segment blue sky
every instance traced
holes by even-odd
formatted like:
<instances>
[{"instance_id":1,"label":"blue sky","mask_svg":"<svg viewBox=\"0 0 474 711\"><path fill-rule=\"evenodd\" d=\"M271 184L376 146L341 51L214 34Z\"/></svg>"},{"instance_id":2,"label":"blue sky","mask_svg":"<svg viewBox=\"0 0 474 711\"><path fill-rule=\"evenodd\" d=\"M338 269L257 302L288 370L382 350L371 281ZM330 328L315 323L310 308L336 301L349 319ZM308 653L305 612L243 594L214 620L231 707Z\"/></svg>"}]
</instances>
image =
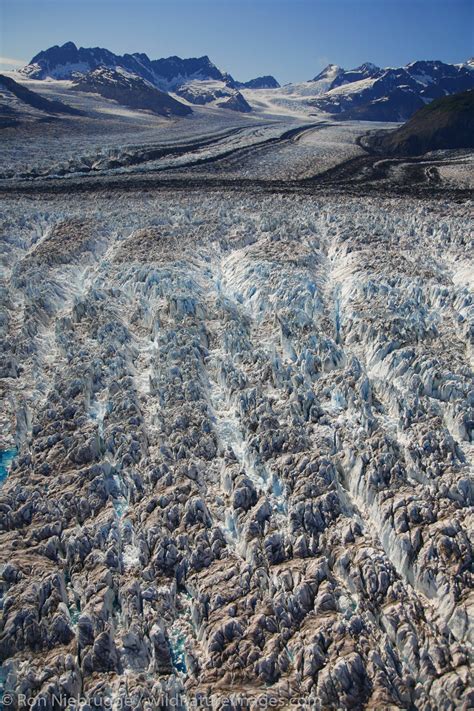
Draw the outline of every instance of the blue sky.
<instances>
[{"instance_id":1,"label":"blue sky","mask_svg":"<svg viewBox=\"0 0 474 711\"><path fill-rule=\"evenodd\" d=\"M0 68L14 69L13 61L28 60L41 49L71 40L81 46L103 46L117 53L145 51L152 59L170 55L195 56L206 54L220 67L242 81L263 74L274 74L281 83L310 79L330 61L350 68L368 60L382 66L398 66L417 59L439 59L450 62L463 61L474 54L474 0L0 0Z\"/></svg>"}]
</instances>

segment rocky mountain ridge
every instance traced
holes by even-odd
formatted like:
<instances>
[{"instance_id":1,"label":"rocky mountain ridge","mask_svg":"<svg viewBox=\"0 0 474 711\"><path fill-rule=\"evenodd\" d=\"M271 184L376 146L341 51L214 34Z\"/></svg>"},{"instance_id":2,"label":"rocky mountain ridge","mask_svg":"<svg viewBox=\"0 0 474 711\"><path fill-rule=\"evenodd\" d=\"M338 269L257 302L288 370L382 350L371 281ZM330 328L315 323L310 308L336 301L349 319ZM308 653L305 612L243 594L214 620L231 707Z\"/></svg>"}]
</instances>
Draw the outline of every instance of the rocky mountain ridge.
<instances>
[{"instance_id":1,"label":"rocky mountain ridge","mask_svg":"<svg viewBox=\"0 0 474 711\"><path fill-rule=\"evenodd\" d=\"M235 85L239 88L254 89L269 89L278 88L281 86L278 82L273 76L269 75L264 75L266 76L257 77L254 79L244 82L235 81Z\"/></svg>"},{"instance_id":2,"label":"rocky mountain ridge","mask_svg":"<svg viewBox=\"0 0 474 711\"><path fill-rule=\"evenodd\" d=\"M152 60L144 53L117 55L107 49L97 47L93 48L78 47L72 42L68 42L61 46L55 46L40 52L32 58L31 62L20 70L25 76L35 79L69 79L75 74L80 73L85 74L99 67L115 68L119 67L148 81L165 91L173 90L187 82L194 80L218 80L233 88L268 88L272 86L279 86L274 77L267 76L254 79L244 83L235 81L231 75L220 70L206 55L196 58L182 58L175 56Z\"/></svg>"}]
</instances>

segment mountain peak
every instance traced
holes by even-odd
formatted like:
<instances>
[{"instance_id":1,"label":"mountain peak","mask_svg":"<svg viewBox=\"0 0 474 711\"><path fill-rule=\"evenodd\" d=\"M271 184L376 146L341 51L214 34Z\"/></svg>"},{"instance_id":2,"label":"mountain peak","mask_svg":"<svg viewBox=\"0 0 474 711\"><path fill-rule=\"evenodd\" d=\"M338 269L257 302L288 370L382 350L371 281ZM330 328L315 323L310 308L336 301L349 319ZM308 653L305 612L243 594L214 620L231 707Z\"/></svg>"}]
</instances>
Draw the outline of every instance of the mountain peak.
<instances>
[{"instance_id":1,"label":"mountain peak","mask_svg":"<svg viewBox=\"0 0 474 711\"><path fill-rule=\"evenodd\" d=\"M134 53L130 55L123 55L126 56L130 56L138 60L139 61L147 63L151 61L146 53Z\"/></svg>"},{"instance_id":2,"label":"mountain peak","mask_svg":"<svg viewBox=\"0 0 474 711\"><path fill-rule=\"evenodd\" d=\"M372 73L380 71L380 67L379 67L373 63L369 62L365 62L356 68L355 71L370 73Z\"/></svg>"},{"instance_id":3,"label":"mountain peak","mask_svg":"<svg viewBox=\"0 0 474 711\"><path fill-rule=\"evenodd\" d=\"M256 89L266 89L279 88L280 85L276 79L271 75L263 75L265 76L260 76L246 82L235 82L237 87L241 88Z\"/></svg>"},{"instance_id":4,"label":"mountain peak","mask_svg":"<svg viewBox=\"0 0 474 711\"><path fill-rule=\"evenodd\" d=\"M316 75L312 81L319 81L324 79L328 80L329 79L334 79L345 70L337 64L329 63L317 76Z\"/></svg>"}]
</instances>

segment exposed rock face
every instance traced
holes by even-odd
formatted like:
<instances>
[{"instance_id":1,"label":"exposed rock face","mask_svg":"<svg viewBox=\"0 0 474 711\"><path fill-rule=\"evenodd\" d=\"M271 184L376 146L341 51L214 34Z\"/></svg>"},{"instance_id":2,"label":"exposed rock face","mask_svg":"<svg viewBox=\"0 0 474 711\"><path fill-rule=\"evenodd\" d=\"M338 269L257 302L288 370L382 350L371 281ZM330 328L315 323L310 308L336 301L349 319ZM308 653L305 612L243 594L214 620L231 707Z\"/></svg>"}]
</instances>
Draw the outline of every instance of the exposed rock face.
<instances>
[{"instance_id":1,"label":"exposed rock face","mask_svg":"<svg viewBox=\"0 0 474 711\"><path fill-rule=\"evenodd\" d=\"M473 298L463 278L469 254L466 226L467 208L368 200L315 201L309 198L235 196L128 198L96 198L93 220L88 196L68 205L48 199L8 207L6 233L12 244L10 268L2 289L2 357L18 361L17 373L1 380L11 415L10 432L21 450L3 487L1 500L3 616L0 648L8 689L50 702L55 693L92 699L136 697L135 708L178 707L213 695L215 708L241 708L237 696L283 708L302 698L318 709L465 709L469 683L470 548L468 535L472 498L468 464L472 445L472 373L467 360L474 330Z\"/></svg>"},{"instance_id":2,"label":"exposed rock face","mask_svg":"<svg viewBox=\"0 0 474 711\"><path fill-rule=\"evenodd\" d=\"M184 116L192 113L192 108L178 101L165 92L161 91L149 82L136 75L127 73L122 70L113 70L102 66L84 75L79 75L75 80L73 85L76 90L96 93L108 99L112 99L125 106L135 109L149 110L159 115L168 116Z\"/></svg>"},{"instance_id":3,"label":"exposed rock face","mask_svg":"<svg viewBox=\"0 0 474 711\"><path fill-rule=\"evenodd\" d=\"M235 92L227 98L222 101L218 101L218 106L222 108L226 108L235 111L246 113L250 112L252 109L240 92Z\"/></svg>"},{"instance_id":4,"label":"exposed rock face","mask_svg":"<svg viewBox=\"0 0 474 711\"><path fill-rule=\"evenodd\" d=\"M267 89L278 88L281 86L278 82L273 76L269 75L261 76L245 82L235 82L235 84L238 88L259 89Z\"/></svg>"},{"instance_id":5,"label":"exposed rock face","mask_svg":"<svg viewBox=\"0 0 474 711\"><path fill-rule=\"evenodd\" d=\"M152 61L153 70L158 77L162 78L168 82L169 86L177 86L187 81L199 79L202 80L218 80L233 83L232 77L228 74L219 70L212 62L207 55L197 58L189 58L183 59L176 56L160 59Z\"/></svg>"}]
</instances>

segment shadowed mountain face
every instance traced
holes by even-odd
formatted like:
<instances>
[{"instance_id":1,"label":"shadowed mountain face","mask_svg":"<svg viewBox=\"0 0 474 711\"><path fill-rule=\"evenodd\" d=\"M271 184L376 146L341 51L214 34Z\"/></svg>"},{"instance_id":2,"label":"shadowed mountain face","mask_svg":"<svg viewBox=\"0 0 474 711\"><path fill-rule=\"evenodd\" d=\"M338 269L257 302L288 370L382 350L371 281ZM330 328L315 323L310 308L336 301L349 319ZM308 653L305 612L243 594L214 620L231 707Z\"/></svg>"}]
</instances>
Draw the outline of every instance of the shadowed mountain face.
<instances>
[{"instance_id":1,"label":"shadowed mountain face","mask_svg":"<svg viewBox=\"0 0 474 711\"><path fill-rule=\"evenodd\" d=\"M31 90L20 84L9 77L0 74L0 126L15 125L22 117L24 113L28 113L30 109L55 115L61 114L72 115L81 115L82 112L57 100L50 100Z\"/></svg>"},{"instance_id":2,"label":"shadowed mountain face","mask_svg":"<svg viewBox=\"0 0 474 711\"><path fill-rule=\"evenodd\" d=\"M432 150L474 148L474 90L438 99L416 112L412 118L404 125L395 131L374 136L371 140L371 144L374 149L386 153L413 155L421 154Z\"/></svg>"},{"instance_id":3,"label":"shadowed mountain face","mask_svg":"<svg viewBox=\"0 0 474 711\"><path fill-rule=\"evenodd\" d=\"M114 100L123 105L131 108L148 110L163 116L184 116L193 113L191 108L158 89L150 83L140 77L104 67L100 67L76 79L73 87L81 91L97 93L105 98Z\"/></svg>"}]
</instances>

